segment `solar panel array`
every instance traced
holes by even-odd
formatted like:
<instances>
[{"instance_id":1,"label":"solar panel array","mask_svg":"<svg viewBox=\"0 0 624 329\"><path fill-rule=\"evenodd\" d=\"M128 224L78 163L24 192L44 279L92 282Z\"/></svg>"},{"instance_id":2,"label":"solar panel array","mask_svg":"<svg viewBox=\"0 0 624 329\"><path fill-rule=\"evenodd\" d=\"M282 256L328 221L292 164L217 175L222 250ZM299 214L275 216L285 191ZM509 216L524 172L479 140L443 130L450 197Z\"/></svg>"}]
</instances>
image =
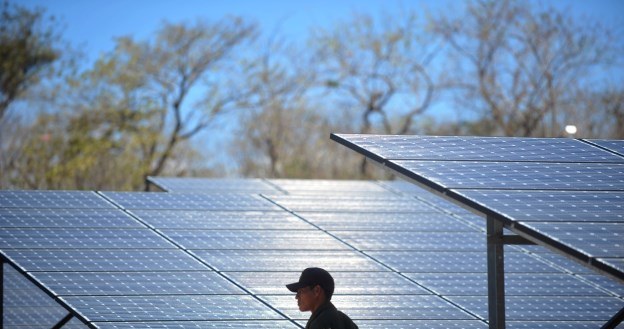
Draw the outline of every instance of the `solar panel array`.
<instances>
[{"instance_id":1,"label":"solar panel array","mask_svg":"<svg viewBox=\"0 0 624 329\"><path fill-rule=\"evenodd\" d=\"M302 269L311 266L325 267L334 275L337 285L333 302L364 328L487 328L487 281L485 257L484 219L405 182L273 180L229 180L151 178L152 182L171 193L116 192L0 191L0 249L11 265L5 264L4 325L16 328L51 326L67 314L66 307L77 316L65 327L124 328L302 328L310 314L299 312L294 297L283 285L297 280ZM508 328L597 328L624 305L624 285L536 246L507 246Z\"/></svg>"}]
</instances>

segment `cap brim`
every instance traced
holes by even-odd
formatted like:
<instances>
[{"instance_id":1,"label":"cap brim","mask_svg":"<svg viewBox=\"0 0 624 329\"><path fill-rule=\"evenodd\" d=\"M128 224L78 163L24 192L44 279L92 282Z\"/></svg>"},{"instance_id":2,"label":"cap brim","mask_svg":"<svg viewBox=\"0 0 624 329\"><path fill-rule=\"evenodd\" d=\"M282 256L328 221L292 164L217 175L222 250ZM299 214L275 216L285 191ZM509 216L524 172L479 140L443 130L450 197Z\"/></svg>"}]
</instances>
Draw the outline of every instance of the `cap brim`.
<instances>
[{"instance_id":1,"label":"cap brim","mask_svg":"<svg viewBox=\"0 0 624 329\"><path fill-rule=\"evenodd\" d=\"M307 286L306 284L299 282L294 282L296 283L287 284L286 287L292 292L296 292L300 289Z\"/></svg>"}]
</instances>

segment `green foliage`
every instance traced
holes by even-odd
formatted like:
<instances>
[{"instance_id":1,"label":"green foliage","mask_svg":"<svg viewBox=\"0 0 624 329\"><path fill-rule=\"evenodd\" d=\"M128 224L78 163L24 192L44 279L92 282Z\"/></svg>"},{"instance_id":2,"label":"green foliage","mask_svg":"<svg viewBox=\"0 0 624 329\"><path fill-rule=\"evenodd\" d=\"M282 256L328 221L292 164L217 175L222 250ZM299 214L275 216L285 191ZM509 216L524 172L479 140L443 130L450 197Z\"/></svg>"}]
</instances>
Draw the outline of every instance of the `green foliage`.
<instances>
[{"instance_id":1,"label":"green foliage","mask_svg":"<svg viewBox=\"0 0 624 329\"><path fill-rule=\"evenodd\" d=\"M3 118L11 103L22 96L28 88L38 83L44 71L50 67L60 56L60 52L55 45L57 38L53 29L44 25L45 18L42 10L32 11L17 5L13 5L3 1L0 16L0 120Z\"/></svg>"}]
</instances>

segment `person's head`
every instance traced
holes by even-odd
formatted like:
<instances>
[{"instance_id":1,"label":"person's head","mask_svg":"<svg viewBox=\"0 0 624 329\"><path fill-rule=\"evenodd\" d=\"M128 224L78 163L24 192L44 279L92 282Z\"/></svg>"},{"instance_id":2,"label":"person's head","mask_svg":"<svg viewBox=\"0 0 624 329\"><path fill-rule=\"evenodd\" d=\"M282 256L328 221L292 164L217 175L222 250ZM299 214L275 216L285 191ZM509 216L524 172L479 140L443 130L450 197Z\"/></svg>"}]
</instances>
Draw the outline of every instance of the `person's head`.
<instances>
[{"instance_id":1,"label":"person's head","mask_svg":"<svg viewBox=\"0 0 624 329\"><path fill-rule=\"evenodd\" d=\"M321 268L306 268L301 274L298 282L286 285L289 290L296 293L296 297L300 311L313 311L327 300L331 300L334 290L334 281L331 275L325 270Z\"/></svg>"}]
</instances>

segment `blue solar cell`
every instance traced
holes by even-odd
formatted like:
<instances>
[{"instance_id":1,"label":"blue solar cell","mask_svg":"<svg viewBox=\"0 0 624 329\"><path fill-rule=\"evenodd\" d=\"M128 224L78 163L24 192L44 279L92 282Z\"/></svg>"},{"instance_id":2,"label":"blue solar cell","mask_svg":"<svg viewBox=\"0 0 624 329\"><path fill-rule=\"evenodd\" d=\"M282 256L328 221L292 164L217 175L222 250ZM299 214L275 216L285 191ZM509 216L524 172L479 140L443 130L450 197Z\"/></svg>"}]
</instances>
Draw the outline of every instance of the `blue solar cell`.
<instances>
[{"instance_id":1,"label":"blue solar cell","mask_svg":"<svg viewBox=\"0 0 624 329\"><path fill-rule=\"evenodd\" d=\"M505 277L505 292L506 296L609 296L605 292L569 274L561 273L507 273ZM453 295L458 296L487 296L488 292L487 281L488 283L487 273L403 273L407 276L422 285L425 286L439 294L449 296Z\"/></svg>"},{"instance_id":2,"label":"blue solar cell","mask_svg":"<svg viewBox=\"0 0 624 329\"><path fill-rule=\"evenodd\" d=\"M260 211L281 210L281 209L258 195L243 193L164 193L142 192L105 192L104 195L112 200L117 204L126 209L132 209L195 210L225 210L248 211Z\"/></svg>"},{"instance_id":3,"label":"blue solar cell","mask_svg":"<svg viewBox=\"0 0 624 329\"><path fill-rule=\"evenodd\" d=\"M203 260L215 268L222 271L290 271L297 272L308 267L321 267L331 272L340 271L387 271L387 269L357 252L351 251L303 250L194 250L193 253L197 255Z\"/></svg>"},{"instance_id":4,"label":"blue solar cell","mask_svg":"<svg viewBox=\"0 0 624 329\"><path fill-rule=\"evenodd\" d=\"M284 207L293 211L313 211L336 212L386 212L390 211L399 212L430 212L435 210L433 208L421 201L410 197L392 196L376 197L369 197L357 196L353 197L347 196L336 197L320 195L316 196L292 196L270 196L269 198Z\"/></svg>"},{"instance_id":5,"label":"blue solar cell","mask_svg":"<svg viewBox=\"0 0 624 329\"><path fill-rule=\"evenodd\" d=\"M483 321L475 320L398 320L394 319L390 320L376 319L374 320L358 320L357 324L359 328L382 329L399 329L416 328L439 329L484 329L488 327Z\"/></svg>"},{"instance_id":6,"label":"blue solar cell","mask_svg":"<svg viewBox=\"0 0 624 329\"><path fill-rule=\"evenodd\" d=\"M335 231L334 234L357 249L366 251L381 250L403 250L426 251L486 251L486 238L485 234L478 232L427 232L373 231Z\"/></svg>"},{"instance_id":7,"label":"blue solar cell","mask_svg":"<svg viewBox=\"0 0 624 329\"><path fill-rule=\"evenodd\" d=\"M468 320L474 318L451 304L436 296L428 295L337 295L332 298L332 301L337 308L350 316L356 323L361 319L370 319L389 320L394 319L407 320L426 319L430 320L439 319L445 319ZM297 303L293 296L273 295L268 295L260 297L274 307L293 319L298 319L302 320L309 318L309 313L300 312L298 308Z\"/></svg>"},{"instance_id":8,"label":"blue solar cell","mask_svg":"<svg viewBox=\"0 0 624 329\"><path fill-rule=\"evenodd\" d=\"M258 230L168 230L161 230L167 236L178 243L183 247L189 249L242 249L265 250L344 250L349 249L347 245L319 230L314 231L304 230Z\"/></svg>"},{"instance_id":9,"label":"blue solar cell","mask_svg":"<svg viewBox=\"0 0 624 329\"><path fill-rule=\"evenodd\" d=\"M402 160L404 161L391 161L395 166L414 174L422 176L446 189L507 189L540 190L617 191L624 191L624 164L606 163L550 163L520 162L429 161Z\"/></svg>"},{"instance_id":10,"label":"blue solar cell","mask_svg":"<svg viewBox=\"0 0 624 329\"><path fill-rule=\"evenodd\" d=\"M593 222L624 222L624 193L618 192L586 192L554 191L484 190L453 190L459 194L471 200L511 219L518 221L553 221L576 222L586 221Z\"/></svg>"},{"instance_id":11,"label":"blue solar cell","mask_svg":"<svg viewBox=\"0 0 624 329\"><path fill-rule=\"evenodd\" d=\"M281 329L300 328L291 321L283 320L248 320L242 321L236 320L238 321L185 321L184 323L168 322L108 322L94 323L98 328L105 329L118 329L143 328L166 329L207 329L212 328L216 329L237 328L260 328Z\"/></svg>"},{"instance_id":12,"label":"blue solar cell","mask_svg":"<svg viewBox=\"0 0 624 329\"><path fill-rule=\"evenodd\" d=\"M555 322L551 321L506 321L506 328L513 329L593 329L602 327L604 324L604 322L591 321L559 321ZM616 328L620 329L619 326Z\"/></svg>"},{"instance_id":13,"label":"blue solar cell","mask_svg":"<svg viewBox=\"0 0 624 329\"><path fill-rule=\"evenodd\" d=\"M341 213L321 212L297 212L298 215L323 229L331 231L343 230L356 231L374 231L378 232L387 231L399 231L406 232L410 231L431 232L475 232L475 228L453 216L440 212L398 213L362 213L358 212L352 213L345 212Z\"/></svg>"},{"instance_id":14,"label":"blue solar cell","mask_svg":"<svg viewBox=\"0 0 624 329\"><path fill-rule=\"evenodd\" d=\"M624 221L620 223L570 222L522 222L515 224L523 230L530 230L568 246L591 257L620 257L624 258Z\"/></svg>"},{"instance_id":15,"label":"blue solar cell","mask_svg":"<svg viewBox=\"0 0 624 329\"><path fill-rule=\"evenodd\" d=\"M416 295L429 294L427 291L410 281L393 272L333 272L332 275L336 285L334 295ZM293 293L286 289L285 284L298 281L300 272L225 272L226 275L255 294L262 295L288 295L293 296Z\"/></svg>"},{"instance_id":16,"label":"blue solar cell","mask_svg":"<svg viewBox=\"0 0 624 329\"><path fill-rule=\"evenodd\" d=\"M64 300L91 321L175 321L220 320L243 320L247 319L268 320L284 319L265 305L250 296L216 295L184 295L180 296L80 296L65 297Z\"/></svg>"},{"instance_id":17,"label":"blue solar cell","mask_svg":"<svg viewBox=\"0 0 624 329\"><path fill-rule=\"evenodd\" d=\"M550 296L546 297L536 296L526 297L510 296L505 298L506 304L506 319L509 321L556 321L564 319L567 321L600 321L610 318L624 306L624 301L611 297L583 297L573 296L556 297ZM448 298L463 307L477 314L483 318L487 318L487 297L466 297L452 296Z\"/></svg>"},{"instance_id":18,"label":"blue solar cell","mask_svg":"<svg viewBox=\"0 0 624 329\"><path fill-rule=\"evenodd\" d=\"M31 250L15 249L4 251L6 255L26 271L101 271L105 272L118 271L174 271L207 270L207 267L187 254L180 250L91 250Z\"/></svg>"},{"instance_id":19,"label":"blue solar cell","mask_svg":"<svg viewBox=\"0 0 624 329\"><path fill-rule=\"evenodd\" d=\"M166 249L175 248L175 246L149 229L120 229L100 228L96 229L80 228L7 228L0 231L0 248L5 249L70 249L74 248L83 249L157 249L161 248Z\"/></svg>"},{"instance_id":20,"label":"blue solar cell","mask_svg":"<svg viewBox=\"0 0 624 329\"><path fill-rule=\"evenodd\" d=\"M120 210L112 209L35 209L10 208L0 208L0 227L21 227L25 228L30 227L35 228L52 227L66 227L70 228L83 227L94 228L94 227L129 228L143 228L143 225Z\"/></svg>"},{"instance_id":21,"label":"blue solar cell","mask_svg":"<svg viewBox=\"0 0 624 329\"><path fill-rule=\"evenodd\" d=\"M39 272L32 274L36 279L56 294L61 296L84 295L92 296L133 295L172 295L243 294L245 292L218 274L210 271L191 272Z\"/></svg>"},{"instance_id":22,"label":"blue solar cell","mask_svg":"<svg viewBox=\"0 0 624 329\"><path fill-rule=\"evenodd\" d=\"M288 212L284 211L266 211L262 212L254 211L200 211L178 210L133 210L132 213L151 226L162 229L166 228L189 229L209 229L213 230L232 229L254 229L281 230L285 229L292 230L306 230L315 229L314 227Z\"/></svg>"},{"instance_id":23,"label":"blue solar cell","mask_svg":"<svg viewBox=\"0 0 624 329\"><path fill-rule=\"evenodd\" d=\"M506 161L563 162L616 162L623 163L624 159L583 142L571 139L526 138L508 137L471 137L439 136L413 136L333 134L332 139L357 151L376 161L404 159L417 160Z\"/></svg>"},{"instance_id":24,"label":"blue solar cell","mask_svg":"<svg viewBox=\"0 0 624 329\"><path fill-rule=\"evenodd\" d=\"M366 253L399 272L440 273L487 273L486 252L469 252L455 251L451 252L441 251L428 252L418 251L371 251ZM505 273L552 273L561 271L540 261L529 255L518 252L505 252Z\"/></svg>"},{"instance_id":25,"label":"blue solar cell","mask_svg":"<svg viewBox=\"0 0 624 329\"><path fill-rule=\"evenodd\" d=\"M279 189L261 179L227 179L209 178L155 177L148 177L148 181L158 186L168 192L178 192L209 193L236 192L259 193L282 193Z\"/></svg>"},{"instance_id":26,"label":"blue solar cell","mask_svg":"<svg viewBox=\"0 0 624 329\"><path fill-rule=\"evenodd\" d=\"M590 142L604 148L617 153L622 156L624 156L624 140L589 140L589 142Z\"/></svg>"},{"instance_id":27,"label":"blue solar cell","mask_svg":"<svg viewBox=\"0 0 624 329\"><path fill-rule=\"evenodd\" d=\"M112 208L114 206L93 192L79 191L24 191L4 190L0 192L0 208L51 208L74 209L89 209Z\"/></svg>"},{"instance_id":28,"label":"blue solar cell","mask_svg":"<svg viewBox=\"0 0 624 329\"><path fill-rule=\"evenodd\" d=\"M290 194L295 194L299 195L306 194L310 195L313 194L337 192L347 192L350 194L354 192L364 192L368 195L374 195L377 193L385 194L389 191L372 181L352 180L327 180L317 179L313 180L307 179L269 179L269 183Z\"/></svg>"},{"instance_id":29,"label":"blue solar cell","mask_svg":"<svg viewBox=\"0 0 624 329\"><path fill-rule=\"evenodd\" d=\"M622 298L624 297L624 283L615 280L609 277L603 275L591 274L581 274L580 277L596 285L601 289L615 296Z\"/></svg>"}]
</instances>

